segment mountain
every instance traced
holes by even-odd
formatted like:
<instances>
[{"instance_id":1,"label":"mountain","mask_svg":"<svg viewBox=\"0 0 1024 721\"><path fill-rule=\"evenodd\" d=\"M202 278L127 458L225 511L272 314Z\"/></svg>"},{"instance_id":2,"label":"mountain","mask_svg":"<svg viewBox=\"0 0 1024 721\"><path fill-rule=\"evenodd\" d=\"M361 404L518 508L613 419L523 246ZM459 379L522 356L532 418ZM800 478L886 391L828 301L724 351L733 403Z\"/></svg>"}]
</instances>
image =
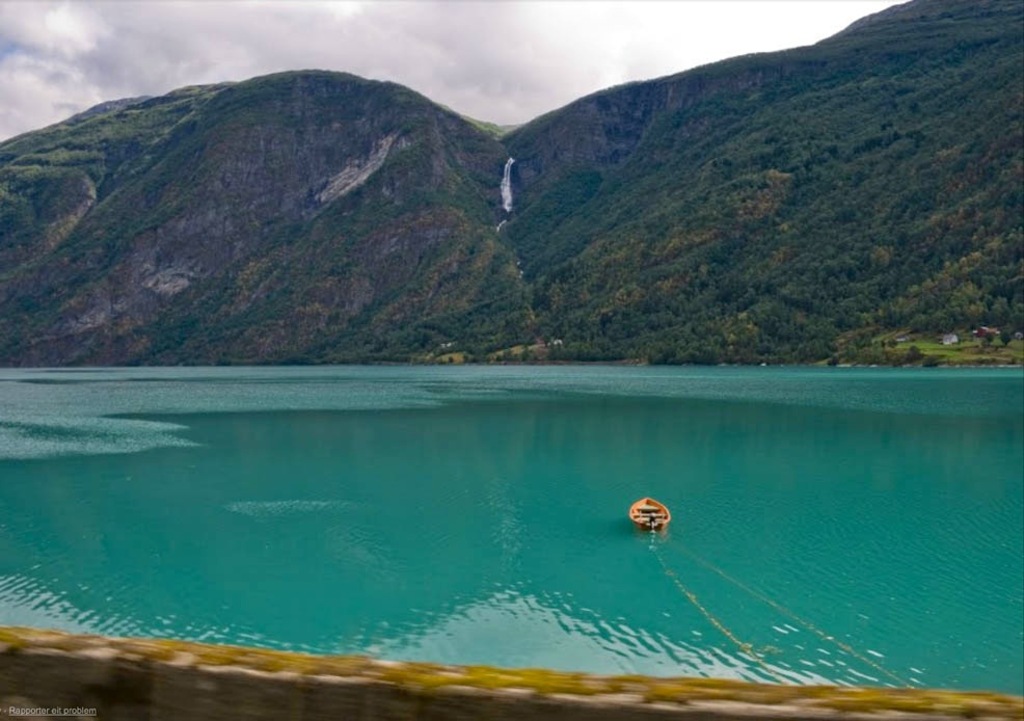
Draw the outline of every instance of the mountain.
<instances>
[{"instance_id":1,"label":"mountain","mask_svg":"<svg viewBox=\"0 0 1024 721\"><path fill-rule=\"evenodd\" d=\"M463 333L489 344L524 332L529 306L510 250L497 240L493 185L506 159L501 144L465 120L405 88L334 73L300 72L270 76L238 84L188 89L16 138L1 145L0 254L1 356L18 364L232 362L290 362L376 358Z\"/></svg>"},{"instance_id":2,"label":"mountain","mask_svg":"<svg viewBox=\"0 0 1024 721\"><path fill-rule=\"evenodd\" d=\"M529 124L505 139L517 162L522 211L508 233L534 286L534 303L546 335L572 339L577 354L602 359L625 355L659 360L700 362L822 359L841 349L852 353L884 328L938 332L982 323L1024 325L1022 298L1022 4L1010 2L975 3L938 0L897 6L811 48L735 59L668 78L600 92Z\"/></svg>"},{"instance_id":3,"label":"mountain","mask_svg":"<svg viewBox=\"0 0 1024 721\"><path fill-rule=\"evenodd\" d=\"M548 358L699 363L893 359L880 340L896 332L929 335L985 325L1024 329L1024 7L1018 0L917 0L873 15L815 46L728 60L673 76L604 90L507 132L463 117L405 88L338 73L302 71L118 102L0 144L0 363L16 365L322 362L473 358L546 339ZM511 156L512 212L504 212L499 186Z\"/></svg>"}]
</instances>

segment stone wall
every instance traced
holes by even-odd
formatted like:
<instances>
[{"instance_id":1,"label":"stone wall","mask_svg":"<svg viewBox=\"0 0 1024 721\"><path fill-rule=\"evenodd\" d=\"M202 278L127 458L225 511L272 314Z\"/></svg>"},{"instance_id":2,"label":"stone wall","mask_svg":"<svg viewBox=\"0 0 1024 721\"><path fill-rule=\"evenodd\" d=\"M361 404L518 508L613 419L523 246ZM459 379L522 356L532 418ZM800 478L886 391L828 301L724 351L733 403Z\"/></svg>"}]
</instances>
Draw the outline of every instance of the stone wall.
<instances>
[{"instance_id":1,"label":"stone wall","mask_svg":"<svg viewBox=\"0 0 1024 721\"><path fill-rule=\"evenodd\" d=\"M0 628L0 716L70 713L69 718L98 718L107 721L221 721L229 719L316 721L581 721L683 719L690 721L773 719L809 719L943 721L954 718L1024 720L1024 699L1000 694L919 690L763 685L711 679L669 679L635 676L600 676L539 670L519 670L385 662L359 657L328 657L168 640L116 639L21 628Z\"/></svg>"}]
</instances>

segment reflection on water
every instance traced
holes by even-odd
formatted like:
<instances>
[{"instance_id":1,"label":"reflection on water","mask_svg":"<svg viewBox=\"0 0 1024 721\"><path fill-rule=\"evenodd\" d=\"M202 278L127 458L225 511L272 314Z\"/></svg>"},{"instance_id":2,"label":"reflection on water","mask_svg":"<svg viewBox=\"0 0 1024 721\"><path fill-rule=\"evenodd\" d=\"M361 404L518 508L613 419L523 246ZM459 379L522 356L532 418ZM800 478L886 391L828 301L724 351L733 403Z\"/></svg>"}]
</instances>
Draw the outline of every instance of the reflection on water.
<instances>
[{"instance_id":1,"label":"reflection on water","mask_svg":"<svg viewBox=\"0 0 1024 721\"><path fill-rule=\"evenodd\" d=\"M67 382L21 382L50 374L4 371L0 383L7 413L0 422L0 622L126 635L173 636L319 652L372 653L391 658L808 683L905 684L1022 691L1022 478L1022 384L1019 374L859 372L603 369L468 369L465 375L437 369L212 369L60 374ZM669 503L675 519L667 535L637 534L624 516L630 503L647 494Z\"/></svg>"}]
</instances>

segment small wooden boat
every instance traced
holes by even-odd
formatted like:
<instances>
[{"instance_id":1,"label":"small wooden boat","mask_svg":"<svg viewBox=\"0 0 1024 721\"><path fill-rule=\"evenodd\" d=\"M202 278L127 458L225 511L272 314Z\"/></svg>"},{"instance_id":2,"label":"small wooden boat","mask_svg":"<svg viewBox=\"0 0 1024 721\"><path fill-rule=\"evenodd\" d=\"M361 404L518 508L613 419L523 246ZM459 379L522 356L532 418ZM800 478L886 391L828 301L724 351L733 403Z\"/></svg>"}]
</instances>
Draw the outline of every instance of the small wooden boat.
<instances>
[{"instance_id":1,"label":"small wooden boat","mask_svg":"<svg viewBox=\"0 0 1024 721\"><path fill-rule=\"evenodd\" d=\"M629 511L630 520L639 528L643 530L654 531L665 529L671 520L671 513L665 505L649 497L645 497L633 503Z\"/></svg>"}]
</instances>

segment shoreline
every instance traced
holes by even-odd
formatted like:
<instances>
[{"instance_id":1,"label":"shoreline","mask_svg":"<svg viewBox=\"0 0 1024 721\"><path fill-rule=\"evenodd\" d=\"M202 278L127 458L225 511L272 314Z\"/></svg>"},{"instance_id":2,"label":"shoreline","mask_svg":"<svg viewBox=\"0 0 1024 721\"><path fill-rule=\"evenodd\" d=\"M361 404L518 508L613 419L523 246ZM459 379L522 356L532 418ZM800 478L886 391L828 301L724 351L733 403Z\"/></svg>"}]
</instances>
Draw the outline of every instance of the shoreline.
<instances>
[{"instance_id":1,"label":"shoreline","mask_svg":"<svg viewBox=\"0 0 1024 721\"><path fill-rule=\"evenodd\" d=\"M123 364L101 365L95 364L40 366L0 365L0 370L51 371L63 371L113 369L226 368L288 368L321 367L475 367L630 367L673 368L782 368L833 369L868 368L945 370L1024 369L1024 363L961 363L926 366L922 364L870 364L844 363L830 364L825 361L809 363L749 363L687 364L651 363L640 360L598 361L524 361L504 360L491 362L451 362L378 361L275 363L195 363L161 364Z\"/></svg>"}]
</instances>

